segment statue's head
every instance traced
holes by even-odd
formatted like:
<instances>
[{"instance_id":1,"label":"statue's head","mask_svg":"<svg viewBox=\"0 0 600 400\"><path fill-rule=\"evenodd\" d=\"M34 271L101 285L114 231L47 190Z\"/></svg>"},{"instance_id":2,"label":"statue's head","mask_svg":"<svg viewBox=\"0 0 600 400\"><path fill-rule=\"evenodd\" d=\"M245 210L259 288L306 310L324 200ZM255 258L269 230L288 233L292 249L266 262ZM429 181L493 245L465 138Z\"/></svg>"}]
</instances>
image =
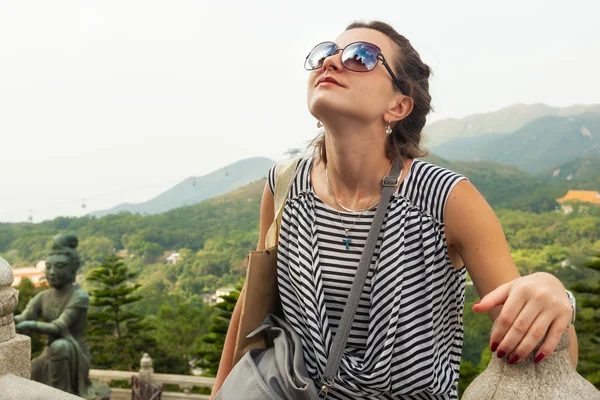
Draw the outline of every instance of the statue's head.
<instances>
[{"instance_id":1,"label":"statue's head","mask_svg":"<svg viewBox=\"0 0 600 400\"><path fill-rule=\"evenodd\" d=\"M53 238L54 244L51 251L46 258L46 264L45 275L47 280L52 287L59 289L75 281L76 273L79 268L81 263L79 255L76 249L78 245L78 240L76 236L59 234Z\"/></svg>"}]
</instances>

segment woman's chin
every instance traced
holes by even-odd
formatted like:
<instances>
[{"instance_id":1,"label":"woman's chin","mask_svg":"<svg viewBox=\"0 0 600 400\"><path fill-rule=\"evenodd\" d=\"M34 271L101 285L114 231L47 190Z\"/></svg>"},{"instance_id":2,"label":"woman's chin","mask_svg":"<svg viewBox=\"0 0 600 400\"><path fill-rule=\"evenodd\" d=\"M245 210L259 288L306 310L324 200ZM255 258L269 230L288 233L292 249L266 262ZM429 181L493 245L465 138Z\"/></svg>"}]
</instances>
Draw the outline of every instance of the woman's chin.
<instances>
[{"instance_id":1,"label":"woman's chin","mask_svg":"<svg viewBox=\"0 0 600 400\"><path fill-rule=\"evenodd\" d=\"M316 118L325 120L327 115L340 115L351 114L357 111L354 107L350 107L350 105L344 104L347 100L336 98L334 96L326 95L328 96L318 95L319 96L314 96L309 100L308 107L311 114Z\"/></svg>"}]
</instances>

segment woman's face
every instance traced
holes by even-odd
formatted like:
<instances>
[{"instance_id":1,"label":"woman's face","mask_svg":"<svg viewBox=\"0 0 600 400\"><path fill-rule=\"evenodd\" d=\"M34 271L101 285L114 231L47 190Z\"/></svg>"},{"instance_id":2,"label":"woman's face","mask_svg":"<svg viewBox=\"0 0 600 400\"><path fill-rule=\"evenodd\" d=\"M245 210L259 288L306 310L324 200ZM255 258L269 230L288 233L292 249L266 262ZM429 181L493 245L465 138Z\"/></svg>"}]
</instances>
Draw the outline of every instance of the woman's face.
<instances>
[{"instance_id":1,"label":"woman's face","mask_svg":"<svg viewBox=\"0 0 600 400\"><path fill-rule=\"evenodd\" d=\"M309 110L314 117L327 122L329 114L357 119L364 123L370 123L377 120L383 121L383 116L403 95L395 89L392 78L380 61L372 71L366 72L355 72L342 67L341 50L334 55L326 58L322 67L310 72L308 80L307 102ZM384 34L376 30L364 28L359 28L345 31L334 41L340 49L344 48L349 44L360 41L371 43L379 47L395 74L400 78L393 65L397 55L394 43ZM339 84L331 83L318 83L324 77L334 78Z\"/></svg>"}]
</instances>

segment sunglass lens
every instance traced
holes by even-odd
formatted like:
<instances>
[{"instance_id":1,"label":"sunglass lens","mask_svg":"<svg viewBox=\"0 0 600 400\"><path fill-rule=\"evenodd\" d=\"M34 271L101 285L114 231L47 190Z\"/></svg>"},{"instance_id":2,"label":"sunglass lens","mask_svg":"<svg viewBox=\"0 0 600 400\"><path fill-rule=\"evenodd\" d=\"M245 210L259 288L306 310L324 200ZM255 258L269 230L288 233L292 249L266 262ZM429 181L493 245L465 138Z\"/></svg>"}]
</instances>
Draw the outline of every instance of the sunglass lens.
<instances>
[{"instance_id":1,"label":"sunglass lens","mask_svg":"<svg viewBox=\"0 0 600 400\"><path fill-rule=\"evenodd\" d=\"M312 50L306 59L305 64L305 69L310 70L318 69L322 67L325 59L335 53L337 46L332 42L326 42L318 45Z\"/></svg>"},{"instance_id":2,"label":"sunglass lens","mask_svg":"<svg viewBox=\"0 0 600 400\"><path fill-rule=\"evenodd\" d=\"M378 62L378 56L380 52L379 48L374 45L367 43L354 43L345 48L342 54L342 62L347 69L357 72L366 72L374 69Z\"/></svg>"}]
</instances>

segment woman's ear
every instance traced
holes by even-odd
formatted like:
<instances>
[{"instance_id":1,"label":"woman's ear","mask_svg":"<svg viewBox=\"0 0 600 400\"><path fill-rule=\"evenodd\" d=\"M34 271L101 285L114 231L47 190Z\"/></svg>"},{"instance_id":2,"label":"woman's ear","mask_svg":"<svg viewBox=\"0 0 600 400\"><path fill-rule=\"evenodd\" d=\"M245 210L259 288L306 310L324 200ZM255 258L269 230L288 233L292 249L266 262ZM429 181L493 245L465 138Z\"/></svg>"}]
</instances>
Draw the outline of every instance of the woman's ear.
<instances>
[{"instance_id":1,"label":"woman's ear","mask_svg":"<svg viewBox=\"0 0 600 400\"><path fill-rule=\"evenodd\" d=\"M407 117L412 111L414 104L413 99L408 96L403 95L399 99L398 98L388 111L386 117L386 121L393 123L401 120Z\"/></svg>"}]
</instances>

